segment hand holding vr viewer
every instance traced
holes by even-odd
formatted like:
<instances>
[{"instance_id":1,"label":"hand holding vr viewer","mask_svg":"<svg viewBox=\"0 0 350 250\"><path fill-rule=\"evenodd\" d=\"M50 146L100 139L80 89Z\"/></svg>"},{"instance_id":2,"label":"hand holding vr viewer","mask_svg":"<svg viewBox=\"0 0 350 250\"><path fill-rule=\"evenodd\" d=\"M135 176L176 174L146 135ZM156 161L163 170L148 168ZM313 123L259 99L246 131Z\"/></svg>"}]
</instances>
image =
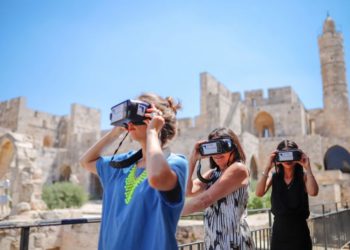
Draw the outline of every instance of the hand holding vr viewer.
<instances>
[{"instance_id":1,"label":"hand holding vr viewer","mask_svg":"<svg viewBox=\"0 0 350 250\"><path fill-rule=\"evenodd\" d=\"M234 144L230 138L218 138L220 139L215 139L206 141L199 144L199 151L202 157L203 156L208 156L225 153L230 151L233 149L234 145Z\"/></svg>"},{"instance_id":2,"label":"hand holding vr viewer","mask_svg":"<svg viewBox=\"0 0 350 250\"><path fill-rule=\"evenodd\" d=\"M278 162L285 162L300 161L302 158L303 152L299 149L292 149L288 150L283 150L277 151L275 161Z\"/></svg>"},{"instance_id":3,"label":"hand holding vr viewer","mask_svg":"<svg viewBox=\"0 0 350 250\"><path fill-rule=\"evenodd\" d=\"M160 110L156 109L154 105L148 103L143 101L137 100L128 99L112 107L111 106L110 121L111 126L119 126L127 128L130 122L136 125L142 125L146 124L146 120L150 120L157 116L161 116L164 114Z\"/></svg>"}]
</instances>

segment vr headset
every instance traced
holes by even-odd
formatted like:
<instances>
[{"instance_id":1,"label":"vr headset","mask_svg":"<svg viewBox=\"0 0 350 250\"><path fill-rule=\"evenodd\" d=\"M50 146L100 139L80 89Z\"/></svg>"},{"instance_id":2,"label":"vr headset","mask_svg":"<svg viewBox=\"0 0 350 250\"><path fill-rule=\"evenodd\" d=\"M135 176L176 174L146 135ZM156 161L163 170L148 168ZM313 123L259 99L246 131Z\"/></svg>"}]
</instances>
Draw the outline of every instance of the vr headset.
<instances>
[{"instance_id":1,"label":"vr headset","mask_svg":"<svg viewBox=\"0 0 350 250\"><path fill-rule=\"evenodd\" d=\"M232 151L234 147L234 144L230 138L218 138L220 139L215 139L204 142L200 144L199 145L199 151L202 156L208 156L213 155L220 154Z\"/></svg>"},{"instance_id":2,"label":"vr headset","mask_svg":"<svg viewBox=\"0 0 350 250\"><path fill-rule=\"evenodd\" d=\"M282 150L278 151L275 160L277 162L287 162L296 161L300 161L302 157L302 151L298 149L292 149L290 150Z\"/></svg>"},{"instance_id":3,"label":"vr headset","mask_svg":"<svg viewBox=\"0 0 350 250\"><path fill-rule=\"evenodd\" d=\"M146 110L151 106L150 104L139 100L128 99L116 105L111 108L110 119L111 125L116 126L127 127L128 122L131 122L136 125L140 125L144 124ZM112 157L109 165L114 168L123 168L128 167L142 158L142 151L140 150L128 158L124 160L119 161L115 161L114 158L115 155L118 151L121 145L127 136L128 132L124 137L119 144Z\"/></svg>"},{"instance_id":4,"label":"vr headset","mask_svg":"<svg viewBox=\"0 0 350 250\"><path fill-rule=\"evenodd\" d=\"M122 102L116 105L111 108L110 119L111 125L115 126L119 126L126 127L129 122L131 122L136 125L141 125L145 123L143 122L146 118L144 116L146 112L146 110L152 106L148 103L142 101L129 99L127 100Z\"/></svg>"}]
</instances>

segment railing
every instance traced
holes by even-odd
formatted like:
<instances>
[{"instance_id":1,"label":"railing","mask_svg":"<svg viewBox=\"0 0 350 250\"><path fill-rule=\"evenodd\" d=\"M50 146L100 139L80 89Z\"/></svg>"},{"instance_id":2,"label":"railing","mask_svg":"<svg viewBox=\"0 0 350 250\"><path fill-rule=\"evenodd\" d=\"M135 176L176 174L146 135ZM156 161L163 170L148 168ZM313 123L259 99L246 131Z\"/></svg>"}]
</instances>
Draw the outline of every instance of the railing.
<instances>
[{"instance_id":1,"label":"railing","mask_svg":"<svg viewBox=\"0 0 350 250\"><path fill-rule=\"evenodd\" d=\"M36 222L29 223L7 222L0 223L0 230L3 229L9 230L10 229L19 229L21 230L20 237L20 250L28 250L29 242L30 229L36 227L36 228L52 226L57 226L72 225L77 224L96 223L100 223L102 218L98 217L96 218L79 218L73 219L51 220L44 220Z\"/></svg>"},{"instance_id":2,"label":"railing","mask_svg":"<svg viewBox=\"0 0 350 250\"><path fill-rule=\"evenodd\" d=\"M269 209L250 209L252 210L248 210L248 215L251 215L259 213L265 213L268 217L268 224L261 228L257 229L252 229L251 232L252 237L255 245L255 249L258 250L270 249L270 241L271 235L272 219L271 210Z\"/></svg>"},{"instance_id":3,"label":"railing","mask_svg":"<svg viewBox=\"0 0 350 250\"><path fill-rule=\"evenodd\" d=\"M350 209L328 213L312 218L308 221L310 232L312 237L313 245L321 249L340 249L346 245L350 243Z\"/></svg>"},{"instance_id":4,"label":"railing","mask_svg":"<svg viewBox=\"0 0 350 250\"><path fill-rule=\"evenodd\" d=\"M257 250L261 250L270 249L270 248L271 228L269 227L265 228L264 228L256 230L252 230L251 232L253 240L255 244L255 249Z\"/></svg>"},{"instance_id":5,"label":"railing","mask_svg":"<svg viewBox=\"0 0 350 250\"><path fill-rule=\"evenodd\" d=\"M196 242L185 244L179 245L179 250L204 250L204 242L202 241L198 241Z\"/></svg>"},{"instance_id":6,"label":"railing","mask_svg":"<svg viewBox=\"0 0 350 250\"><path fill-rule=\"evenodd\" d=\"M340 249L350 242L350 213L349 204L347 203L326 203L311 205L310 209L312 212L311 216L308 222L310 230L310 234L313 244L313 249ZM256 209L254 210L249 210L247 214L266 213L268 217L268 225L262 228L251 230L252 237L255 244L256 250L265 250L270 249L270 244L272 224L271 209ZM199 241L194 243L184 244L179 246L179 250L200 250L204 249L203 241ZM201 214L199 213L192 215L197 218L200 218Z\"/></svg>"},{"instance_id":7,"label":"railing","mask_svg":"<svg viewBox=\"0 0 350 250\"><path fill-rule=\"evenodd\" d=\"M314 246L320 249L339 249L350 241L350 211L348 203L342 205L339 203L328 203L311 206L313 211L313 207L320 206L322 213L313 217L308 220L312 240ZM0 223L0 230L21 229L19 250L28 250L29 242L29 237L31 228L39 227L56 226L80 224L93 223L100 223L100 218L79 218L77 219L49 220L44 220L32 223L4 222ZM268 216L268 225L262 228L252 230L251 233L257 250L265 250L270 248L271 228L272 223L271 212L269 209L259 209L257 210L249 210L247 214L262 213L266 213ZM204 250L203 241L198 241L192 243L179 245L179 250ZM200 214L195 214L196 217L203 216ZM329 210L326 208L327 206L333 208Z\"/></svg>"}]
</instances>

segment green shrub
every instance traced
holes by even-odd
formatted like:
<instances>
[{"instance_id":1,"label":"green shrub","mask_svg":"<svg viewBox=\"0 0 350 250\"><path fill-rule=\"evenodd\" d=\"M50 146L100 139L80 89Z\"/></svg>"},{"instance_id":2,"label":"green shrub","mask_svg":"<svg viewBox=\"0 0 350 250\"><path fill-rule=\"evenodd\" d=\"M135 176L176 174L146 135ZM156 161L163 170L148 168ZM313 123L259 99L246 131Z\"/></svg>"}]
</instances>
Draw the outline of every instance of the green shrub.
<instances>
[{"instance_id":1,"label":"green shrub","mask_svg":"<svg viewBox=\"0 0 350 250\"><path fill-rule=\"evenodd\" d=\"M49 209L64 208L77 207L81 207L88 199L88 194L84 191L82 187L69 182L56 182L55 184L49 185L44 186L42 196L42 198L48 207Z\"/></svg>"},{"instance_id":2,"label":"green shrub","mask_svg":"<svg viewBox=\"0 0 350 250\"><path fill-rule=\"evenodd\" d=\"M249 194L248 209L255 209L266 208L270 208L271 206L270 200L271 194L270 190L262 197L257 197L255 193L256 192L250 191Z\"/></svg>"},{"instance_id":3,"label":"green shrub","mask_svg":"<svg viewBox=\"0 0 350 250\"><path fill-rule=\"evenodd\" d=\"M263 208L263 203L262 199L254 195L256 194L253 193L251 193L249 194L248 209L256 209Z\"/></svg>"},{"instance_id":4,"label":"green shrub","mask_svg":"<svg viewBox=\"0 0 350 250\"><path fill-rule=\"evenodd\" d=\"M252 209L269 208L271 207L270 199L271 195L271 187L269 190L263 197L257 197L255 193L257 182L256 180L251 180L250 184L249 193L248 209Z\"/></svg>"}]
</instances>

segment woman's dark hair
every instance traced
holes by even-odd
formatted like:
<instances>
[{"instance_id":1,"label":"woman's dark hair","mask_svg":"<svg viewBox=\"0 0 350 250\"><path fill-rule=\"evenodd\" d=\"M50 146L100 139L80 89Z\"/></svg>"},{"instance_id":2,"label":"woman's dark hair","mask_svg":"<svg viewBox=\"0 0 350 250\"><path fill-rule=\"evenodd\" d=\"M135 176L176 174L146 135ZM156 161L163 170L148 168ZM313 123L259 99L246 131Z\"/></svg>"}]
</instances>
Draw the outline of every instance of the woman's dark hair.
<instances>
[{"instance_id":1,"label":"woman's dark hair","mask_svg":"<svg viewBox=\"0 0 350 250\"><path fill-rule=\"evenodd\" d=\"M163 119L164 117L165 123L163 127L160 132L160 136L161 146L164 146L169 140L173 139L176 134L177 128L177 122L176 117L177 109L178 111L181 107L180 103L175 103L172 97L169 97L163 98L156 94L152 93L143 93L136 99L146 102L150 104L152 104L163 113L162 115Z\"/></svg>"},{"instance_id":2,"label":"woman's dark hair","mask_svg":"<svg viewBox=\"0 0 350 250\"><path fill-rule=\"evenodd\" d=\"M295 149L299 149L298 145L293 141L289 140L283 140L278 144L277 149L278 151L283 150ZM284 172L282 164L276 164L277 172L278 173L282 173L280 174L284 175ZM298 163L296 163L295 168L295 173L298 172L303 171L303 170L302 166Z\"/></svg>"},{"instance_id":3,"label":"woman's dark hair","mask_svg":"<svg viewBox=\"0 0 350 250\"><path fill-rule=\"evenodd\" d=\"M284 140L280 142L277 147L277 150L295 149L298 149L298 145L293 141L289 140Z\"/></svg>"},{"instance_id":4,"label":"woman's dark hair","mask_svg":"<svg viewBox=\"0 0 350 250\"><path fill-rule=\"evenodd\" d=\"M230 154L235 156L231 160L231 156L227 165L230 165L235 162L238 161L245 163L246 157L241 145L237 136L231 129L227 128L215 128L208 136L209 140L213 139L224 138L230 138L232 141L234 145L233 144L233 149ZM210 168L215 169L213 168L218 168L218 166L212 158L211 156L210 158Z\"/></svg>"}]
</instances>

